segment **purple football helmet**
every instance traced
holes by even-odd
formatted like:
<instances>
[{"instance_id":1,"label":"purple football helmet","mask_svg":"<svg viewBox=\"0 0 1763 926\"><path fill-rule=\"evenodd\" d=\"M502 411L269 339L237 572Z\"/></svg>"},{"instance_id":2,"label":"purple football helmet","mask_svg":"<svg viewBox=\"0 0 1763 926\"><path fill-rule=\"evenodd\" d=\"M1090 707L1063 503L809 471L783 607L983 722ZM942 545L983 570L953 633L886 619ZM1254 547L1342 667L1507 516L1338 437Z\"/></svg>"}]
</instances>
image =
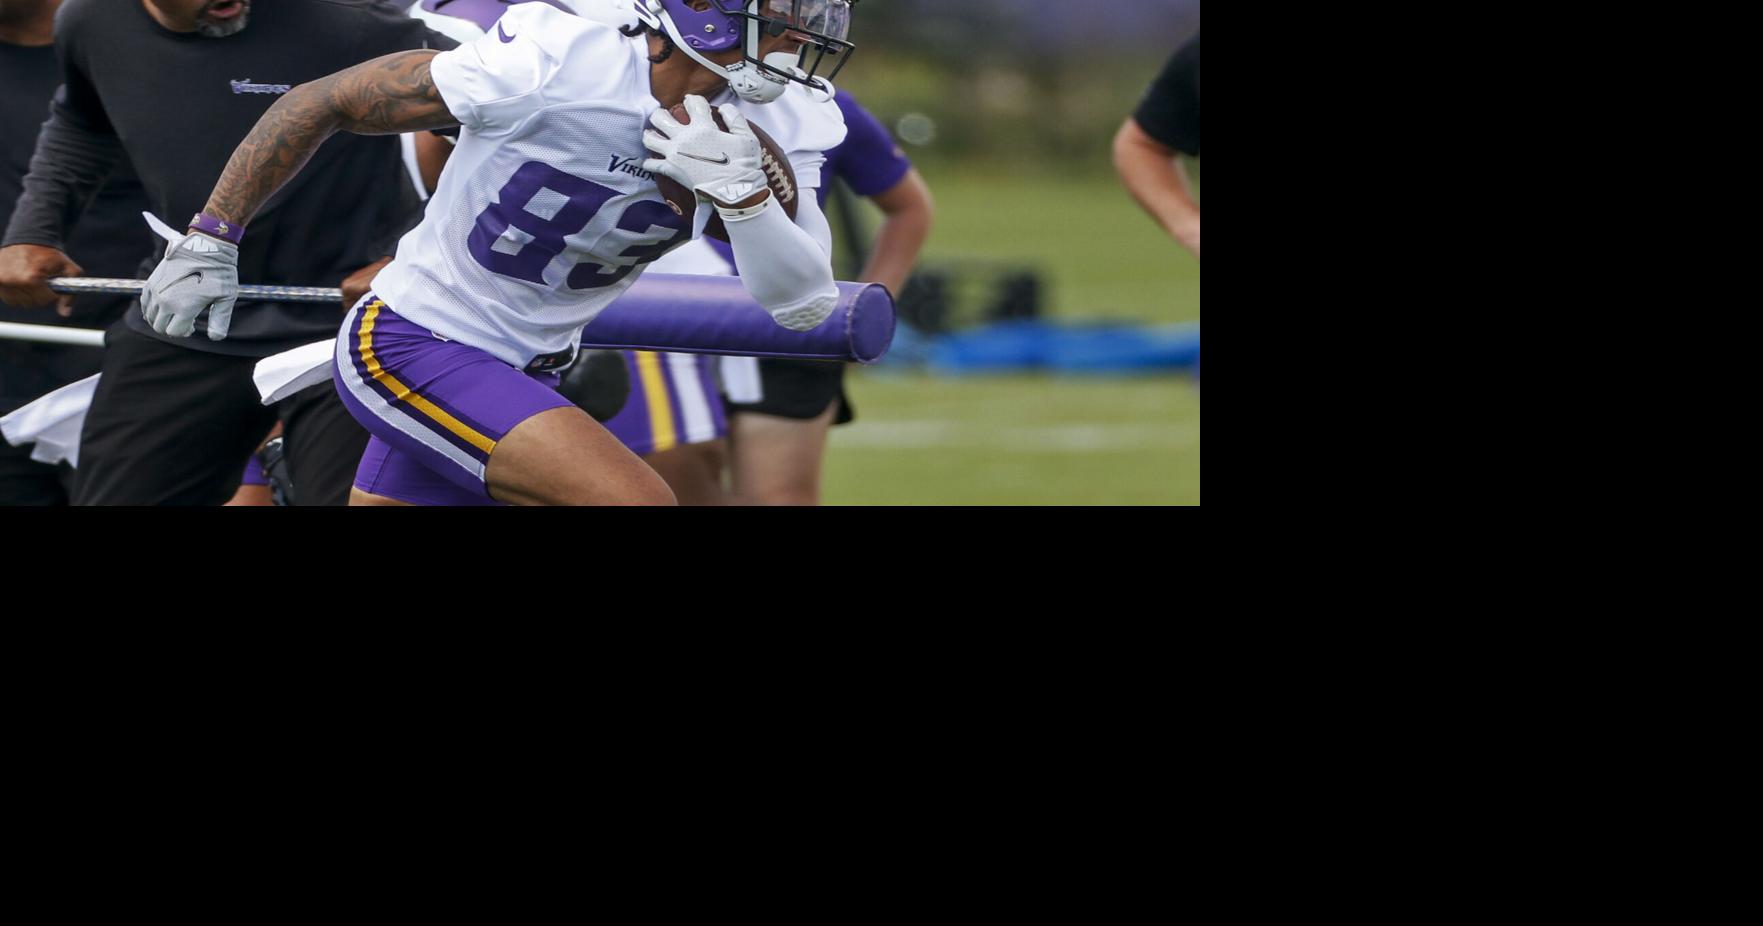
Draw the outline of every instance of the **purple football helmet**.
<instances>
[{"instance_id":1,"label":"purple football helmet","mask_svg":"<svg viewBox=\"0 0 1763 926\"><path fill-rule=\"evenodd\" d=\"M853 0L700 0L708 4L704 10L695 9L692 0L637 0L637 13L651 26L664 30L673 42L703 66L727 78L731 89L745 101L760 103L774 101L792 81L824 91L850 58L855 46L847 40ZM761 58L758 53L763 39L792 33L805 41L798 56L781 51ZM744 60L726 67L707 60L706 54L740 48ZM823 81L817 74L831 58L831 66Z\"/></svg>"}]
</instances>

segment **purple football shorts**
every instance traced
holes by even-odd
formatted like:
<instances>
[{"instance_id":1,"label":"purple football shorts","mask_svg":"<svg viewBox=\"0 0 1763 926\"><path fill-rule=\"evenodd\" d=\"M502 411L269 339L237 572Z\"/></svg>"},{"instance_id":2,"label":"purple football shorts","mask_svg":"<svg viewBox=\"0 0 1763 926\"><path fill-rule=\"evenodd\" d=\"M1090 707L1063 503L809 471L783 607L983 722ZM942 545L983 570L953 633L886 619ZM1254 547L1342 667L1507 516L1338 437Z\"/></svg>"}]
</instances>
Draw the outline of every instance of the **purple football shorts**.
<instances>
[{"instance_id":1,"label":"purple football shorts","mask_svg":"<svg viewBox=\"0 0 1763 926\"><path fill-rule=\"evenodd\" d=\"M355 486L365 492L415 504L434 505L493 505L485 483L486 465L498 442L525 419L553 408L574 406L555 390L560 378L556 373L526 373L477 348L446 339L397 315L371 292L347 316L340 332L332 375L346 407L372 435L357 472Z\"/></svg>"},{"instance_id":2,"label":"purple football shorts","mask_svg":"<svg viewBox=\"0 0 1763 926\"><path fill-rule=\"evenodd\" d=\"M241 485L258 486L269 486L269 481L262 468L261 461L254 453L248 460L241 479Z\"/></svg>"},{"instance_id":3,"label":"purple football shorts","mask_svg":"<svg viewBox=\"0 0 1763 926\"><path fill-rule=\"evenodd\" d=\"M716 379L712 356L646 351L621 351L632 385L623 410L605 423L608 430L638 456L646 456L689 444L702 443L728 435L727 418Z\"/></svg>"}]
</instances>

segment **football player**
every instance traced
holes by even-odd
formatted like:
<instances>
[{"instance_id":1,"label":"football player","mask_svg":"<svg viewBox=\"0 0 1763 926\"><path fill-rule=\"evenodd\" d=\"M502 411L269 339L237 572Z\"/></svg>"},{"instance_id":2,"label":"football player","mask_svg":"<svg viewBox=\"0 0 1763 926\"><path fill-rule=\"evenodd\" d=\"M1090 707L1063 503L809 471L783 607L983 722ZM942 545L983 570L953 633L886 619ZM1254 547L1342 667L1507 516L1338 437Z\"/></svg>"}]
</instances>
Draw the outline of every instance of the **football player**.
<instances>
[{"instance_id":1,"label":"football player","mask_svg":"<svg viewBox=\"0 0 1763 926\"><path fill-rule=\"evenodd\" d=\"M377 135L461 126L459 141L421 224L400 242L396 257L343 322L333 371L339 394L374 436L360 464L352 504L667 504L675 498L657 474L554 388L559 370L574 359L582 327L630 286L649 262L701 233L710 209L700 207L689 224L660 197L653 176L662 173L692 190L723 217L749 293L786 328L812 330L836 308L829 228L813 197L803 196L793 223L773 197L760 165L761 146L734 100L765 105L764 124L789 156L800 186L818 189L823 152L843 140L845 130L829 82L850 57L850 0L635 0L622 26L570 14L545 2L514 5L484 37L452 51L396 53L297 87L270 110L235 152L206 206L149 278L142 311L157 331L188 337L198 315L209 312L208 336L223 338L237 286L236 247L256 211L338 130ZM689 123L669 114L683 104Z\"/></svg>"}]
</instances>

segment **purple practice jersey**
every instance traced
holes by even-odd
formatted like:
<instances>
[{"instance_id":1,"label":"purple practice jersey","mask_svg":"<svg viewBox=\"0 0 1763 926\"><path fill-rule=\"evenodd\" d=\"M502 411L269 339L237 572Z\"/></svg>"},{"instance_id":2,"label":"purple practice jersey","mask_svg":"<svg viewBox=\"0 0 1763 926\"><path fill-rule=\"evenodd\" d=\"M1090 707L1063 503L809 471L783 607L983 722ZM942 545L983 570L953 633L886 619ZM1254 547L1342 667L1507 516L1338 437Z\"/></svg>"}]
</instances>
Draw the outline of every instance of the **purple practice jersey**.
<instances>
[{"instance_id":1,"label":"purple practice jersey","mask_svg":"<svg viewBox=\"0 0 1763 926\"><path fill-rule=\"evenodd\" d=\"M849 93L840 89L834 99L844 116L847 133L845 141L826 152L826 161L822 168L822 181L817 190L820 203L824 207L831 184L824 178L835 177L844 181L858 196L871 197L883 193L897 185L912 168L912 164L883 124L857 103ZM732 266L734 262L732 246L720 240L705 238Z\"/></svg>"},{"instance_id":2,"label":"purple practice jersey","mask_svg":"<svg viewBox=\"0 0 1763 926\"><path fill-rule=\"evenodd\" d=\"M835 99L845 118L848 133L844 142L827 152L827 162L822 169L823 176L830 174L842 180L859 196L871 197L887 191L899 183L913 167L904 152L894 141L886 128L847 93L841 91ZM823 183L819 191L824 206L828 184Z\"/></svg>"}]
</instances>

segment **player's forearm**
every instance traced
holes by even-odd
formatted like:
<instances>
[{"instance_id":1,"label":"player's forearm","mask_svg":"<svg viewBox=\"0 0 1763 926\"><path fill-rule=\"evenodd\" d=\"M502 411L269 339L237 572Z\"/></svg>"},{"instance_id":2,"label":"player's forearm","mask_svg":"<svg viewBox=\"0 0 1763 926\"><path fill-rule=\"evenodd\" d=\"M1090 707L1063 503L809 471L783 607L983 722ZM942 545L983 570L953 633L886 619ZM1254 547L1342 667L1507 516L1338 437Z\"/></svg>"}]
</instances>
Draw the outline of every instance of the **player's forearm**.
<instances>
[{"instance_id":1,"label":"player's forearm","mask_svg":"<svg viewBox=\"0 0 1763 926\"><path fill-rule=\"evenodd\" d=\"M805 331L817 326L835 309L840 296L831 270L830 247L790 220L781 206L774 206L757 216L743 221L726 222L737 265L744 268L740 276L749 293L784 327ZM811 191L804 191L801 209L813 209Z\"/></svg>"},{"instance_id":2,"label":"player's forearm","mask_svg":"<svg viewBox=\"0 0 1763 926\"><path fill-rule=\"evenodd\" d=\"M884 284L896 297L900 294L915 265L918 255L930 231L930 216L926 213L896 216L885 219L878 233L870 259L862 272L861 281Z\"/></svg>"},{"instance_id":3,"label":"player's forearm","mask_svg":"<svg viewBox=\"0 0 1763 926\"><path fill-rule=\"evenodd\" d=\"M1140 139L1127 129L1123 129L1114 146L1114 162L1122 181L1135 200L1172 236L1185 243L1197 237L1200 220L1200 208L1189 192L1187 181L1173 151Z\"/></svg>"},{"instance_id":4,"label":"player's forearm","mask_svg":"<svg viewBox=\"0 0 1763 926\"><path fill-rule=\"evenodd\" d=\"M242 226L248 224L268 199L300 171L324 142L339 130L365 134L391 134L445 127L457 124L436 89L428 68L435 51L423 50L388 55L295 88L268 110L234 153L204 209L205 214Z\"/></svg>"},{"instance_id":5,"label":"player's forearm","mask_svg":"<svg viewBox=\"0 0 1763 926\"><path fill-rule=\"evenodd\" d=\"M929 235L933 219L933 204L928 190L916 171L912 171L894 188L873 199L883 209L884 219L875 239L871 256L862 272L861 281L882 283L897 297L902 291L923 246Z\"/></svg>"}]
</instances>

